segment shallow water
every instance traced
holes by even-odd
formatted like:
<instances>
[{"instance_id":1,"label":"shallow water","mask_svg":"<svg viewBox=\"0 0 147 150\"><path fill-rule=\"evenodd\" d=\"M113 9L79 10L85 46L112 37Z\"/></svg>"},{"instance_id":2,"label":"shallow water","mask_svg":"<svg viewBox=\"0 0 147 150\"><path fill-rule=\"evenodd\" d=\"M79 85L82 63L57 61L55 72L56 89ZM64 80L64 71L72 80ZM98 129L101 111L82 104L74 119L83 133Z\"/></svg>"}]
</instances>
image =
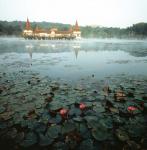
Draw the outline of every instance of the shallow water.
<instances>
[{"instance_id":1,"label":"shallow water","mask_svg":"<svg viewBox=\"0 0 147 150\"><path fill-rule=\"evenodd\" d=\"M146 40L134 40L102 39L94 39L92 40L84 39L80 41L76 41L60 40L56 41L32 40L25 40L22 38L0 38L0 70L4 70L10 72L24 70L34 71L39 73L44 76L47 76L55 78L60 78L68 80L75 80L89 76L93 75L97 78L102 78L108 76L120 74L135 75L147 75L147 44Z\"/></svg>"}]
</instances>

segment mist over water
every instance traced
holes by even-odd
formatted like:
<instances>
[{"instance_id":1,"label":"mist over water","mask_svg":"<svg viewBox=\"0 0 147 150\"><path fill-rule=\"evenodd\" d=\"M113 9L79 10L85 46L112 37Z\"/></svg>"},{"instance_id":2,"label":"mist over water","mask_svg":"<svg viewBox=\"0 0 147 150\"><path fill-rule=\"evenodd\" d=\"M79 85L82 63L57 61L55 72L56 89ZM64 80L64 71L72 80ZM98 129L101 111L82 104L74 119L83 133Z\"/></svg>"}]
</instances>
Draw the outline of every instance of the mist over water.
<instances>
[{"instance_id":1,"label":"mist over water","mask_svg":"<svg viewBox=\"0 0 147 150\"><path fill-rule=\"evenodd\" d=\"M25 40L22 38L0 38L0 63L1 65L0 70L9 72L25 70L34 71L39 73L44 76L48 76L54 78L60 78L68 80L77 80L85 77L94 75L98 79L108 76L120 74L135 75L147 75L147 44L146 40L140 40L106 39L82 39L81 41L69 40Z\"/></svg>"}]
</instances>

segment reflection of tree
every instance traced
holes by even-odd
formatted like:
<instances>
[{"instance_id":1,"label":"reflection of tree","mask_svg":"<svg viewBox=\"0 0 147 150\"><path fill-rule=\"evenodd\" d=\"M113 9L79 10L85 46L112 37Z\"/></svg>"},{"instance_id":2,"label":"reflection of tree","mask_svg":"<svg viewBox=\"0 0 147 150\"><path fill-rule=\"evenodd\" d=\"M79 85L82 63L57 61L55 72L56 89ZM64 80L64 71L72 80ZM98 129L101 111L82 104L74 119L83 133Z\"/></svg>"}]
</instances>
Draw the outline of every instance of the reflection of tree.
<instances>
[{"instance_id":1,"label":"reflection of tree","mask_svg":"<svg viewBox=\"0 0 147 150\"><path fill-rule=\"evenodd\" d=\"M77 59L79 51L81 47L80 44L75 44L77 45L73 45L73 47L76 58Z\"/></svg>"}]
</instances>

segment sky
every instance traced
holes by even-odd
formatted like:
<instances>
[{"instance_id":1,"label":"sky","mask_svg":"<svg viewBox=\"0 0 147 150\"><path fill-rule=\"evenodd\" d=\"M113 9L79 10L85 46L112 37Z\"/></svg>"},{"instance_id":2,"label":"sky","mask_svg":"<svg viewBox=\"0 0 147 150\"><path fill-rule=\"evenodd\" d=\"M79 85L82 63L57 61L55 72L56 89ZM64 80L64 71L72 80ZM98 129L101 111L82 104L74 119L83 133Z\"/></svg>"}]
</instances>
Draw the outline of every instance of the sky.
<instances>
[{"instance_id":1,"label":"sky","mask_svg":"<svg viewBox=\"0 0 147 150\"><path fill-rule=\"evenodd\" d=\"M27 17L28 17L30 21L40 21L55 22L62 23L75 24L75 21L78 20L79 25L84 26L86 25L112 27L117 27L124 28L140 22L147 22L147 0L0 0L0 20L15 21L13 20L25 21Z\"/></svg>"}]
</instances>

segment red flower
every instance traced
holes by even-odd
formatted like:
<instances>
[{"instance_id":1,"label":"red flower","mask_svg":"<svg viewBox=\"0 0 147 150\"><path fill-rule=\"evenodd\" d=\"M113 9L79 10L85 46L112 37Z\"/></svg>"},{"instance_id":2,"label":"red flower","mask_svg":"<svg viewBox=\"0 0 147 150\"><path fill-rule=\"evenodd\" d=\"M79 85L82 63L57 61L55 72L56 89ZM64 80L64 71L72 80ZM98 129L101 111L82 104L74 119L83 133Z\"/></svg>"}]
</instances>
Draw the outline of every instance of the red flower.
<instances>
[{"instance_id":1,"label":"red flower","mask_svg":"<svg viewBox=\"0 0 147 150\"><path fill-rule=\"evenodd\" d=\"M137 110L138 108L133 106L130 106L127 108L129 112L130 110L131 112Z\"/></svg>"},{"instance_id":2,"label":"red flower","mask_svg":"<svg viewBox=\"0 0 147 150\"><path fill-rule=\"evenodd\" d=\"M86 104L82 103L80 103L79 107L82 111L83 110L86 108Z\"/></svg>"},{"instance_id":3,"label":"red flower","mask_svg":"<svg viewBox=\"0 0 147 150\"><path fill-rule=\"evenodd\" d=\"M67 115L68 111L67 109L63 108L62 108L59 113L60 113L61 117L62 115L63 117Z\"/></svg>"}]
</instances>

